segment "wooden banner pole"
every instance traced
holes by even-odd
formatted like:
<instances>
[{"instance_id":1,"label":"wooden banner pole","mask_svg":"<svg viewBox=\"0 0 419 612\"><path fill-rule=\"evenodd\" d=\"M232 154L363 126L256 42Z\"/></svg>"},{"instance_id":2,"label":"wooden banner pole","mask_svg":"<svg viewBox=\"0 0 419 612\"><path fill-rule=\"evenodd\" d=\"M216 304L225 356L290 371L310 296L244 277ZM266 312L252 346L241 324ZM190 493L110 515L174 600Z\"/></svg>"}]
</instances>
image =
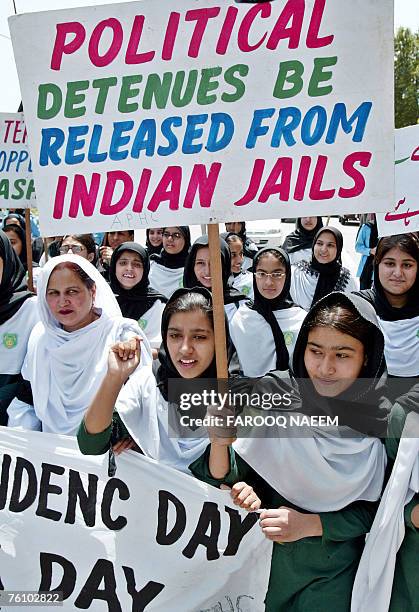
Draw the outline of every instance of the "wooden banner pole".
<instances>
[{"instance_id":1,"label":"wooden banner pole","mask_svg":"<svg viewBox=\"0 0 419 612\"><path fill-rule=\"evenodd\" d=\"M25 222L26 226L25 230L26 244L27 258L28 280L28 287L30 291L34 291L33 280L33 265L32 248L30 214L30 209L26 207L25 212Z\"/></svg>"},{"instance_id":2,"label":"wooden banner pole","mask_svg":"<svg viewBox=\"0 0 419 612\"><path fill-rule=\"evenodd\" d=\"M208 224L208 232L212 286L211 290L213 299L213 313L216 357L217 379L228 379L228 368L226 344L226 338L225 319L222 274L221 257L219 239L219 229L218 224Z\"/></svg>"}]
</instances>

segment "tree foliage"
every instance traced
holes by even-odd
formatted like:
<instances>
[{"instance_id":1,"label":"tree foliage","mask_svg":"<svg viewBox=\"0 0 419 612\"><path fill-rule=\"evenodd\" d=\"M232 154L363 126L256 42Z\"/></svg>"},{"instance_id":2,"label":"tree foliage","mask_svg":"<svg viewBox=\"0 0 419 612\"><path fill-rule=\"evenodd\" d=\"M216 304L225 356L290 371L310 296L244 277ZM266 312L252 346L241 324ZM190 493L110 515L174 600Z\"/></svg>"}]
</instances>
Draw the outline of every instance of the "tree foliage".
<instances>
[{"instance_id":1,"label":"tree foliage","mask_svg":"<svg viewBox=\"0 0 419 612\"><path fill-rule=\"evenodd\" d=\"M401 28L397 31L394 44L395 56L395 127L398 128L413 125L419 122L419 31L413 34L409 28Z\"/></svg>"}]
</instances>

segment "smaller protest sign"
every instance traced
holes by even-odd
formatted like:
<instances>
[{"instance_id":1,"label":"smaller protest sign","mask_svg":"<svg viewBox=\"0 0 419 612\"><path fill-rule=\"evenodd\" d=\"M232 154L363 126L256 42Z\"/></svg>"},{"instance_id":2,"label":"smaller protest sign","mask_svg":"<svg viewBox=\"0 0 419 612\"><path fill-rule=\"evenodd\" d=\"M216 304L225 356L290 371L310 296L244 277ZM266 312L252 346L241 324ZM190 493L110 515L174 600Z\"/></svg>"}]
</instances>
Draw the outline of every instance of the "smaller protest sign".
<instances>
[{"instance_id":1,"label":"smaller protest sign","mask_svg":"<svg viewBox=\"0 0 419 612\"><path fill-rule=\"evenodd\" d=\"M385 213L377 213L377 219L379 235L384 236L419 231L419 125L415 125L395 130L395 195L394 208Z\"/></svg>"},{"instance_id":2,"label":"smaller protest sign","mask_svg":"<svg viewBox=\"0 0 419 612\"><path fill-rule=\"evenodd\" d=\"M0 208L35 208L35 191L31 160L27 143L27 133L23 113L0 113Z\"/></svg>"}]
</instances>

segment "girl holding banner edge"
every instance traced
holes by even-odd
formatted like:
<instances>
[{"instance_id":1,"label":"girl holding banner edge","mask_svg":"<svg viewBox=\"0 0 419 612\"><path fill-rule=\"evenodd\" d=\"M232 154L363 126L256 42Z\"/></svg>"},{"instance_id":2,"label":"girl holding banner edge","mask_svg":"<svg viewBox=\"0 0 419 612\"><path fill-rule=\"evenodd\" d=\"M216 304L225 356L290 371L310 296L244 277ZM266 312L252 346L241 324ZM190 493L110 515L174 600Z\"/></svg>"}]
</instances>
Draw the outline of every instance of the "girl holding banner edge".
<instances>
[{"instance_id":1,"label":"girl holding banner edge","mask_svg":"<svg viewBox=\"0 0 419 612\"><path fill-rule=\"evenodd\" d=\"M267 612L283 612L307 610L324 612L325 601L332 610L349 610L352 585L364 544L365 534L369 531L383 484L386 460L384 447L378 437L385 434L390 404L383 394L386 377L383 336L379 328L372 308L367 308L359 297L333 292L321 300L308 314L301 329L294 352L293 370L298 379L298 389L291 389L281 377L272 373L258 380L251 391L270 394L290 392L294 398L289 411L309 416L320 415L339 418L339 428L320 428L305 433L300 427L294 438L281 431L274 439L272 429L265 437L241 438L231 446L231 428L214 428L209 432L212 441L205 454L190 467L194 475L213 485L237 485L233 490L236 503L253 509L259 505L256 494L266 509L261 515L261 525L264 535L274 541L270 581L265 603Z\"/></svg>"},{"instance_id":2,"label":"girl holding banner edge","mask_svg":"<svg viewBox=\"0 0 419 612\"><path fill-rule=\"evenodd\" d=\"M169 411L177 407L169 403L169 379L181 379L190 380L198 378L216 379L215 348L211 293L205 288L197 287L191 289L178 289L168 301L163 312L161 328L162 346L159 352L160 366L155 377L149 368L138 367L141 351L139 342L119 343L110 348L107 373L78 430L79 448L83 454L102 454L110 450L110 471L114 471L113 451L117 454L134 446L145 455L189 474L188 466L203 453L208 443L207 432L203 428L201 438L198 431L192 438L175 437L175 431L170 438L168 429Z\"/></svg>"}]
</instances>

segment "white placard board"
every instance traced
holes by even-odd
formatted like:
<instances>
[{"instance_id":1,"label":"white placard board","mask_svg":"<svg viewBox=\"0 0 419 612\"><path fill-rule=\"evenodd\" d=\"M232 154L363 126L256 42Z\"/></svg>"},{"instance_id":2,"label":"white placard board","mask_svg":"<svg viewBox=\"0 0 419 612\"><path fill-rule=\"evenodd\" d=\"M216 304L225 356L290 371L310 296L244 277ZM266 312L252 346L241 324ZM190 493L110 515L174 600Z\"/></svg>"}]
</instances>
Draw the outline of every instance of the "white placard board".
<instances>
[{"instance_id":1,"label":"white placard board","mask_svg":"<svg viewBox=\"0 0 419 612\"><path fill-rule=\"evenodd\" d=\"M42 231L44 235L187 224L385 210L382 206L393 199L393 0L354 0L349 11L345 0L281 0L260 4L239 4L226 0L210 3L206 0L145 0L138 2L18 15L9 20L30 140Z\"/></svg>"}]
</instances>

